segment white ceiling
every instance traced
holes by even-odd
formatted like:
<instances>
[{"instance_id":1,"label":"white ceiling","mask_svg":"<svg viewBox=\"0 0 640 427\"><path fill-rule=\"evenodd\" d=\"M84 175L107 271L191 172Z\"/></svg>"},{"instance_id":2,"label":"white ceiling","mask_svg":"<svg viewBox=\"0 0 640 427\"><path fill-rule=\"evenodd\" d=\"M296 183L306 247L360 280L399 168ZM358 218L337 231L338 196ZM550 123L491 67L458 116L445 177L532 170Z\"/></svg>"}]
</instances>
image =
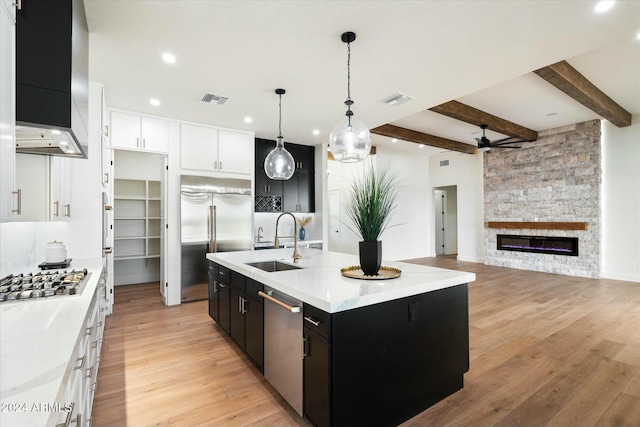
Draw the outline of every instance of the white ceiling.
<instances>
[{"instance_id":1,"label":"white ceiling","mask_svg":"<svg viewBox=\"0 0 640 427\"><path fill-rule=\"evenodd\" d=\"M107 106L159 116L255 132L258 137L276 139L278 127L278 99L275 88L287 89L282 101L282 128L285 141L313 145L327 142L332 127L344 116L346 93L346 46L339 38L344 31L354 31L358 37L351 45L352 95L355 115L371 128L388 123L475 145L476 127L426 110L453 99L537 131L600 117L530 72L564 59L630 113L640 114L640 13L639 1L618 1L609 13L595 14L595 1L292 1L84 0L90 35L90 80L105 84ZM374 144L430 154L444 150L401 142L392 145L389 138L373 135ZM382 100L400 91L415 99L400 106L388 107ZM202 103L200 99L205 91L231 98L222 106ZM177 58L176 64L166 65L161 58L162 52L172 52ZM162 101L158 108L149 104L150 97ZM254 119L249 125L242 120L246 115ZM503 136L489 131L490 140ZM321 132L318 136L311 135L314 128Z\"/></svg>"}]
</instances>

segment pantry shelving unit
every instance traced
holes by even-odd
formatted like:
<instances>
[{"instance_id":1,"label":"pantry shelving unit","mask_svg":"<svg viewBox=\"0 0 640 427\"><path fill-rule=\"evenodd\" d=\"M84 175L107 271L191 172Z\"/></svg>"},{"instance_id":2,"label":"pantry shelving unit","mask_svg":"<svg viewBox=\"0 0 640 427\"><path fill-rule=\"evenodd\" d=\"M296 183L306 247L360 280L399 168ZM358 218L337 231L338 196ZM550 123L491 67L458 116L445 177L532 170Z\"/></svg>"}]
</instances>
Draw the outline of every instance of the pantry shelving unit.
<instances>
[{"instance_id":1,"label":"pantry shelving unit","mask_svg":"<svg viewBox=\"0 0 640 427\"><path fill-rule=\"evenodd\" d=\"M150 282L159 280L159 268L161 252L161 206L162 202L160 181L129 179L115 179L114 184L114 250L115 274L114 281L115 285L120 285Z\"/></svg>"}]
</instances>

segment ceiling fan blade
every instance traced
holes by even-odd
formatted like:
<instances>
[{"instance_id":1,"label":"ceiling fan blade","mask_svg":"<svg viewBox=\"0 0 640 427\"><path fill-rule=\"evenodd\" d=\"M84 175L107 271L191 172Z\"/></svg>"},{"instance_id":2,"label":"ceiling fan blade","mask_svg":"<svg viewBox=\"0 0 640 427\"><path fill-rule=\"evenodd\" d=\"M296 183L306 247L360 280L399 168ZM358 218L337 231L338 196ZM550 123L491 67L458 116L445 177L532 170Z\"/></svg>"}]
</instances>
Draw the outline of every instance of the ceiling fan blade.
<instances>
[{"instance_id":1,"label":"ceiling fan blade","mask_svg":"<svg viewBox=\"0 0 640 427\"><path fill-rule=\"evenodd\" d=\"M523 142L516 137L508 137L506 138L501 139L493 141L492 140L492 145L500 143L514 143ZM509 140L514 140L512 141Z\"/></svg>"},{"instance_id":2,"label":"ceiling fan blade","mask_svg":"<svg viewBox=\"0 0 640 427\"><path fill-rule=\"evenodd\" d=\"M494 148L500 149L499 148L515 149L519 149L523 147L518 146L509 146L499 145L497 146L491 145L492 150Z\"/></svg>"},{"instance_id":3,"label":"ceiling fan blade","mask_svg":"<svg viewBox=\"0 0 640 427\"><path fill-rule=\"evenodd\" d=\"M480 145L482 142L480 138L475 138L475 139Z\"/></svg>"}]
</instances>

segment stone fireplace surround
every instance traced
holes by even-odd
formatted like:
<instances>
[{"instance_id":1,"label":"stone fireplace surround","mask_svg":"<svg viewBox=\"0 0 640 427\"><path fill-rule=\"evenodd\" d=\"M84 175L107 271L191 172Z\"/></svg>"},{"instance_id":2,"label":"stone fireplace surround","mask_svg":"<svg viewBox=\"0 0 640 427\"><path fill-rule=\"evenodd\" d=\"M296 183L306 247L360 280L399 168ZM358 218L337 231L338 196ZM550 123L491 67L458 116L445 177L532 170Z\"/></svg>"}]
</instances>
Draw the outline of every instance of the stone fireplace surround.
<instances>
[{"instance_id":1,"label":"stone fireplace surround","mask_svg":"<svg viewBox=\"0 0 640 427\"><path fill-rule=\"evenodd\" d=\"M586 229L569 230L563 229L526 228L497 228L485 227L485 264L584 277L599 278L601 269L601 152L601 124L599 120L594 120L539 132L538 141L520 144L521 149L496 149L484 154L484 197L485 221L521 223L553 222L558 223L581 222L588 224ZM541 236L576 237L580 243L580 253L578 257L497 250L497 234Z\"/></svg>"}]
</instances>

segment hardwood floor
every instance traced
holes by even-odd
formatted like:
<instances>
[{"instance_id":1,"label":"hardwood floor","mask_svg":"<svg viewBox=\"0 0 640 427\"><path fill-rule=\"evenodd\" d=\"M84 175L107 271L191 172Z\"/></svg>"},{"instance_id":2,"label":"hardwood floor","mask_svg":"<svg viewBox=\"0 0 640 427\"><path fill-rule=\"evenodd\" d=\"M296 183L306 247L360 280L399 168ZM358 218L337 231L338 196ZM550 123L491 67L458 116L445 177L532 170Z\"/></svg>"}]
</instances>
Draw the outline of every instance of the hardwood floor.
<instances>
[{"instance_id":1,"label":"hardwood floor","mask_svg":"<svg viewBox=\"0 0 640 427\"><path fill-rule=\"evenodd\" d=\"M640 426L640 284L620 281L587 279L459 262L449 256L411 260L415 263L474 272L478 278L469 287L470 345L470 370L466 375L463 389L401 425L408 426ZM97 426L310 426L309 422L299 417L267 382L225 333L209 318L205 300L167 308L161 302L157 283L116 287L114 313L107 318L92 423Z\"/></svg>"}]
</instances>

